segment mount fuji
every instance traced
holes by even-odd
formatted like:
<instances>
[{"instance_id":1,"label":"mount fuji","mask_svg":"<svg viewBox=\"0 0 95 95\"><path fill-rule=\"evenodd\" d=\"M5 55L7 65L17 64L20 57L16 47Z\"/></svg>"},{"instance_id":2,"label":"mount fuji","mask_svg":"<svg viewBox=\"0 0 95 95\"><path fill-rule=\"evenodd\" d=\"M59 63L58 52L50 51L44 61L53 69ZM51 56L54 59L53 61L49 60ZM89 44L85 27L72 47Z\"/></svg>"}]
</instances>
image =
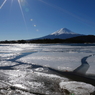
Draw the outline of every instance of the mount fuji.
<instances>
[{"instance_id":1,"label":"mount fuji","mask_svg":"<svg viewBox=\"0 0 95 95\"><path fill-rule=\"evenodd\" d=\"M80 36L84 35L82 34L75 33L66 28L61 28L61 29L48 35L38 38L39 39L66 39L79 36Z\"/></svg>"}]
</instances>

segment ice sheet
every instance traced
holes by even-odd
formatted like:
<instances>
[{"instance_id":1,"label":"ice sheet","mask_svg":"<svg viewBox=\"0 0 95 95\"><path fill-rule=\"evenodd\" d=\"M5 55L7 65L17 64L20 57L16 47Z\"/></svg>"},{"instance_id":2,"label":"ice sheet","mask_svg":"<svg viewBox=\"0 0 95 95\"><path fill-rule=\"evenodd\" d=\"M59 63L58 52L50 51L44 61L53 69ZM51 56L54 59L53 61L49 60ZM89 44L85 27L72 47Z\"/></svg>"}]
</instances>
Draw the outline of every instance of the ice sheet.
<instances>
[{"instance_id":1,"label":"ice sheet","mask_svg":"<svg viewBox=\"0 0 95 95\"><path fill-rule=\"evenodd\" d=\"M55 68L61 70L59 69L64 70L68 70L72 71L73 70L79 66L81 65L81 59L85 56L87 56L87 53L75 53L77 52L73 53L70 53L66 52L68 53L64 52L66 53L62 52L39 52L32 54L22 58L17 61L21 61L23 62L27 63L25 62L32 64L33 63L41 65L50 67Z\"/></svg>"},{"instance_id":2,"label":"ice sheet","mask_svg":"<svg viewBox=\"0 0 95 95\"><path fill-rule=\"evenodd\" d=\"M7 95L36 95L40 94L51 95L68 95L67 93L74 95L90 95L91 92L92 94L95 90L94 86L85 83L72 81L64 77L51 73L52 74L47 74L47 67L51 67L59 70L72 71L81 65L81 61L84 57L95 54L95 46L80 45L64 44L4 44L0 45L0 93ZM92 57L87 58L87 62L89 63L90 67L87 72L87 74L95 74L95 70L94 69L95 67L94 62L95 56L90 56ZM35 64L40 65L37 67L36 65L36 68L32 69L32 65ZM43 65L44 66L46 67L43 68ZM40 67L41 64L42 67Z\"/></svg>"}]
</instances>

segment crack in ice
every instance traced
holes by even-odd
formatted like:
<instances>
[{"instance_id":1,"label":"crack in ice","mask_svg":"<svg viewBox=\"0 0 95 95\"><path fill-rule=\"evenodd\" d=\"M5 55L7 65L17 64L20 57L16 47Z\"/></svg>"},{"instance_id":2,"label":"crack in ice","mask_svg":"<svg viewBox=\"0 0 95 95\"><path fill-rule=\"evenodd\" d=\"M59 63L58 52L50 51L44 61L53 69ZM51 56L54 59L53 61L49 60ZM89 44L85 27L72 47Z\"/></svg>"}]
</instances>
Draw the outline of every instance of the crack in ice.
<instances>
[{"instance_id":1,"label":"crack in ice","mask_svg":"<svg viewBox=\"0 0 95 95\"><path fill-rule=\"evenodd\" d=\"M81 59L81 62L82 64L72 72L77 73L85 75L90 66L88 62L87 61L86 62L87 58L94 56L95 54L94 54L87 56Z\"/></svg>"}]
</instances>

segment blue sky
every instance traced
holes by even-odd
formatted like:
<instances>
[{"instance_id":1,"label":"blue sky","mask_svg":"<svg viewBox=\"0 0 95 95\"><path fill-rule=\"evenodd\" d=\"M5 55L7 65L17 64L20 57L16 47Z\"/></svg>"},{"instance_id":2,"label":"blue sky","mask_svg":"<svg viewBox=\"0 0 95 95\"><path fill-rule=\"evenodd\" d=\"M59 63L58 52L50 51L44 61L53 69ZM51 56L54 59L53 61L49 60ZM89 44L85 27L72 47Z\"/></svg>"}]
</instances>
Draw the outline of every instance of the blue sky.
<instances>
[{"instance_id":1,"label":"blue sky","mask_svg":"<svg viewBox=\"0 0 95 95\"><path fill-rule=\"evenodd\" d=\"M14 40L25 39L29 39L41 37L52 33L60 29L61 28L67 28L72 31L78 33L83 34L87 34L85 35L91 34L95 35L95 0L0 0L0 40Z\"/></svg>"}]
</instances>

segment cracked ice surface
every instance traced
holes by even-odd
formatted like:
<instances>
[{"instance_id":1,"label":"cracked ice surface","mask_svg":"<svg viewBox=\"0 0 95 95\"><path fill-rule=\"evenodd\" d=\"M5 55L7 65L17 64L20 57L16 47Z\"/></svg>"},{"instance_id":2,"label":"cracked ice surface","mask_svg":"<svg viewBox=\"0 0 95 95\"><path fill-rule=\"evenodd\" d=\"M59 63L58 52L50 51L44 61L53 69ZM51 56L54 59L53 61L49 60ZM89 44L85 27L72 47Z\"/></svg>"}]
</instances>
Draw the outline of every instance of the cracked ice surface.
<instances>
[{"instance_id":1,"label":"cracked ice surface","mask_svg":"<svg viewBox=\"0 0 95 95\"><path fill-rule=\"evenodd\" d=\"M56 69L62 70L66 70L71 71L75 69L79 66L81 65L81 59L86 56L95 54L95 46L90 46L78 45L80 46L74 45L54 44L5 44L3 45L4 44L0 45L0 95L42 95L66 95L70 94L79 95L89 95L95 91L95 90L94 86L82 82L78 82L72 81L71 80L52 73L50 74L44 72L48 72L47 67L57 68ZM88 58L87 61L90 65L90 67L87 73L94 74L95 72L94 68L95 68L94 62L95 64L95 56L92 56ZM41 66L45 66L45 68L39 66L35 68L32 67L32 64L41 65ZM27 53L26 55L23 53Z\"/></svg>"}]
</instances>

